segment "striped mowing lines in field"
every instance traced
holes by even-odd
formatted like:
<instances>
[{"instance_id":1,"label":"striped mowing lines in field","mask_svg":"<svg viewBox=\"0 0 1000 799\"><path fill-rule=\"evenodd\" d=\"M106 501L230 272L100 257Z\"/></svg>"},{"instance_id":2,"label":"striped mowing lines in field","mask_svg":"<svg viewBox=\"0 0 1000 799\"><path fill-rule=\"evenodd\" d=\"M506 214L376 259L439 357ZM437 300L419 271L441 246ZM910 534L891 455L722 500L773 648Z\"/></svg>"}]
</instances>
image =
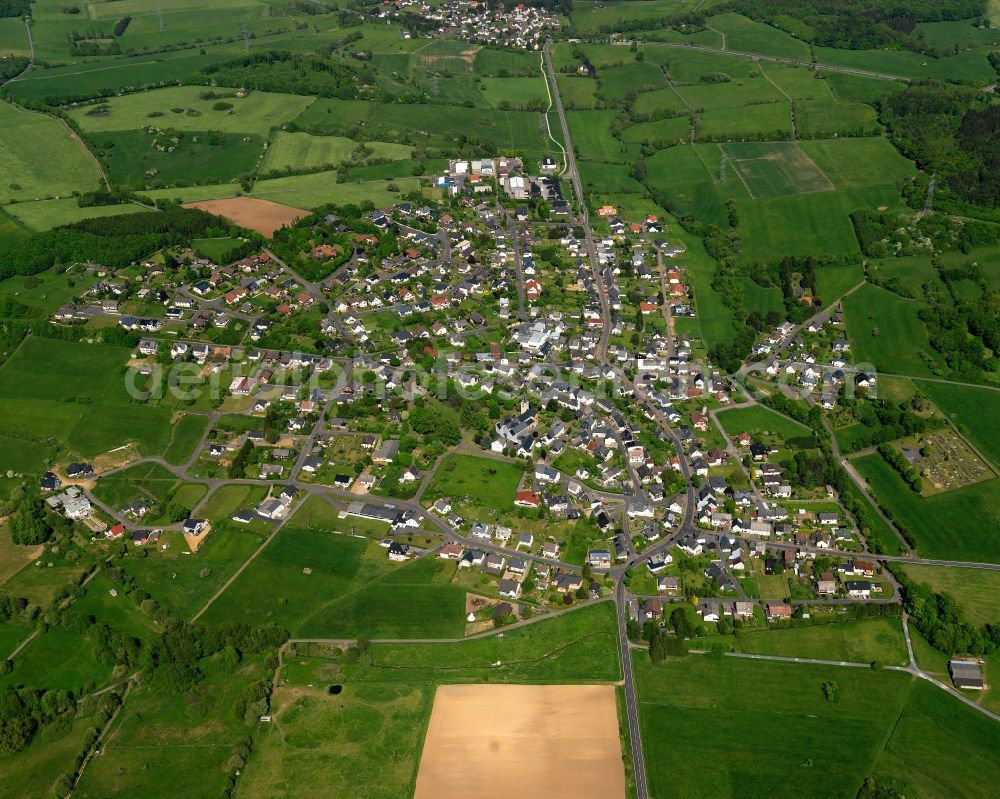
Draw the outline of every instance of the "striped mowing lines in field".
<instances>
[{"instance_id":1,"label":"striped mowing lines in field","mask_svg":"<svg viewBox=\"0 0 1000 799\"><path fill-rule=\"evenodd\" d=\"M754 199L778 197L806 193L833 191L836 187L797 144L792 142L745 142L720 145L723 152Z\"/></svg>"}]
</instances>

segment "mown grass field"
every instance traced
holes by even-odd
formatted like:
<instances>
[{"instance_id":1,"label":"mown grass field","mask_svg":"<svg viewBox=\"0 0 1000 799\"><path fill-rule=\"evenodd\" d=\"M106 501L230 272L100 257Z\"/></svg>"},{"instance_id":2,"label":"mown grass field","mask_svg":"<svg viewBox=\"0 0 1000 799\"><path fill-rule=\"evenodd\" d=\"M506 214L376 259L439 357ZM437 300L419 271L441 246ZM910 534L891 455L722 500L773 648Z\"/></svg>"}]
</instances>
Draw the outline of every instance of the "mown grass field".
<instances>
[{"instance_id":1,"label":"mown grass field","mask_svg":"<svg viewBox=\"0 0 1000 799\"><path fill-rule=\"evenodd\" d=\"M597 84L595 80L581 76L570 76L559 74L557 78L561 100L566 110L574 110L591 109L595 107Z\"/></svg>"},{"instance_id":2,"label":"mown grass field","mask_svg":"<svg viewBox=\"0 0 1000 799\"><path fill-rule=\"evenodd\" d=\"M358 669L355 678L368 683L431 681L438 683L476 683L481 682L542 683L606 682L620 679L614 609L611 602L604 602L504 633L502 637L492 636L453 643L373 644L370 664Z\"/></svg>"},{"instance_id":3,"label":"mown grass field","mask_svg":"<svg viewBox=\"0 0 1000 799\"><path fill-rule=\"evenodd\" d=\"M932 376L941 363L930 344L925 326L917 315L923 303L907 299L874 285L866 284L844 300L844 314L856 364L871 364L880 371L907 375Z\"/></svg>"},{"instance_id":4,"label":"mown grass field","mask_svg":"<svg viewBox=\"0 0 1000 799\"><path fill-rule=\"evenodd\" d=\"M664 797L704 795L745 798L819 796L852 799L868 775L890 776L904 781L907 796L925 798L952 795L988 797L992 790L991 766L1000 754L990 721L937 688L904 674L787 663L770 663L718 657L692 656L655 665L640 657L636 665L641 723L651 794ZM834 682L833 702L824 698L823 683ZM726 758L716 756L716 747L727 747Z\"/></svg>"},{"instance_id":5,"label":"mown grass field","mask_svg":"<svg viewBox=\"0 0 1000 799\"><path fill-rule=\"evenodd\" d=\"M426 492L427 498L448 497L458 500L468 497L469 501L479 507L491 508L499 512L509 512L513 506L514 498L523 470L519 465L490 459L464 455L449 455L440 465Z\"/></svg>"},{"instance_id":6,"label":"mown grass field","mask_svg":"<svg viewBox=\"0 0 1000 799\"><path fill-rule=\"evenodd\" d=\"M646 114L667 111L685 115L691 111L681 97L678 90L668 87L649 92L645 92L636 97L633 107L637 113ZM567 99L564 98L564 105ZM562 88L562 82L559 87Z\"/></svg>"},{"instance_id":7,"label":"mown grass field","mask_svg":"<svg viewBox=\"0 0 1000 799\"><path fill-rule=\"evenodd\" d=\"M754 198L776 197L804 193L834 190L833 184L801 149L794 143L737 143L724 145L723 150Z\"/></svg>"},{"instance_id":8,"label":"mown grass field","mask_svg":"<svg viewBox=\"0 0 1000 799\"><path fill-rule=\"evenodd\" d=\"M710 27L725 35L727 48L735 50L806 60L811 56L808 44L773 26L751 20L738 14L724 13L712 17L709 21Z\"/></svg>"},{"instance_id":9,"label":"mown grass field","mask_svg":"<svg viewBox=\"0 0 1000 799\"><path fill-rule=\"evenodd\" d=\"M352 153L358 146L357 142L345 137L329 136L314 136L307 133L278 131L272 139L265 158L262 170L266 172L286 169L302 169L326 166L332 167L351 159ZM373 151L372 157L401 160L409 158L413 148L403 145L381 142L365 142L365 146Z\"/></svg>"},{"instance_id":10,"label":"mown grass field","mask_svg":"<svg viewBox=\"0 0 1000 799\"><path fill-rule=\"evenodd\" d=\"M891 511L893 517L908 528L917 540L917 550L924 557L964 561L1000 562L1000 503L996 500L1000 494L1000 477L927 497L915 494L877 453L853 459L854 464L870 485L877 500Z\"/></svg>"},{"instance_id":11,"label":"mown grass field","mask_svg":"<svg viewBox=\"0 0 1000 799\"><path fill-rule=\"evenodd\" d=\"M878 661L885 665L907 665L908 657L899 619L878 618L824 625L744 632L736 638L736 648L740 652L820 659L862 662Z\"/></svg>"},{"instance_id":12,"label":"mown grass field","mask_svg":"<svg viewBox=\"0 0 1000 799\"><path fill-rule=\"evenodd\" d=\"M1000 412L1000 391L927 381L919 381L918 386L958 428L961 432L981 454L992 462L995 468L1000 469L1000 431L997 426L996 421Z\"/></svg>"},{"instance_id":13,"label":"mown grass field","mask_svg":"<svg viewBox=\"0 0 1000 799\"><path fill-rule=\"evenodd\" d=\"M754 434L765 433L780 435L784 439L811 435L811 430L794 420L777 413L763 406L757 405L750 407L720 411L717 415L718 420L728 434L732 436L744 431Z\"/></svg>"},{"instance_id":14,"label":"mown grass field","mask_svg":"<svg viewBox=\"0 0 1000 799\"><path fill-rule=\"evenodd\" d=\"M900 567L906 575L915 581L928 584L937 592L949 595L962 608L968 621L977 626L996 623L1000 618L1000 611L996 600L1000 593L1000 573L993 570L966 568L946 568L914 564L902 564Z\"/></svg>"},{"instance_id":15,"label":"mown grass field","mask_svg":"<svg viewBox=\"0 0 1000 799\"><path fill-rule=\"evenodd\" d=\"M74 191L86 191L98 188L99 173L79 143L71 138L70 131L56 119L37 112L24 110L9 103L0 101L0 176L0 204L65 196Z\"/></svg>"},{"instance_id":16,"label":"mown grass field","mask_svg":"<svg viewBox=\"0 0 1000 799\"><path fill-rule=\"evenodd\" d=\"M758 139L764 136L777 139L790 138L792 128L791 117L791 105L787 100L759 105L746 106L736 113L729 109L712 109L701 114L699 129L699 138L726 141L746 139Z\"/></svg>"},{"instance_id":17,"label":"mown grass field","mask_svg":"<svg viewBox=\"0 0 1000 799\"><path fill-rule=\"evenodd\" d=\"M684 143L690 141L691 118L686 116L679 116L634 125L630 126L622 131L622 139L627 143L641 143L646 142L661 146L667 146Z\"/></svg>"},{"instance_id":18,"label":"mown grass field","mask_svg":"<svg viewBox=\"0 0 1000 799\"><path fill-rule=\"evenodd\" d=\"M18 203L6 207L7 212L32 230L41 231L91 218L142 212L148 210L138 205L129 203L115 205L80 207L75 198L64 198Z\"/></svg>"},{"instance_id":19,"label":"mown grass field","mask_svg":"<svg viewBox=\"0 0 1000 799\"><path fill-rule=\"evenodd\" d=\"M44 443L51 436L82 457L92 457L133 441L143 454L159 454L170 440L170 412L166 408L133 404L126 391L123 369L129 351L120 347L97 345L29 337L0 369L0 407L8 421L8 435ZM45 364L45 369L38 369L38 363Z\"/></svg>"},{"instance_id":20,"label":"mown grass field","mask_svg":"<svg viewBox=\"0 0 1000 799\"><path fill-rule=\"evenodd\" d=\"M715 111L728 108L737 108L750 105L779 103L785 99L779 90L762 78L746 78L720 83L700 83L676 86L676 94L685 101L685 105L701 111Z\"/></svg>"},{"instance_id":21,"label":"mown grass field","mask_svg":"<svg viewBox=\"0 0 1000 799\"><path fill-rule=\"evenodd\" d=\"M454 566L427 558L400 566L390 563L378 543L348 536L296 527L286 526L237 580L212 605L203 618L208 623L225 620L274 621L301 636L312 637L447 637L462 634L464 591L449 584Z\"/></svg>"},{"instance_id":22,"label":"mown grass field","mask_svg":"<svg viewBox=\"0 0 1000 799\"><path fill-rule=\"evenodd\" d=\"M184 414L173 424L170 442L162 455L171 465L182 465L192 456L207 426L207 417L194 414Z\"/></svg>"},{"instance_id":23,"label":"mown grass field","mask_svg":"<svg viewBox=\"0 0 1000 799\"><path fill-rule=\"evenodd\" d=\"M524 109L531 101L547 103L548 96L540 70L536 77L491 77L483 78L481 82L483 97L488 104L495 107L502 103L508 103L510 108L517 109Z\"/></svg>"},{"instance_id":24,"label":"mown grass field","mask_svg":"<svg viewBox=\"0 0 1000 799\"><path fill-rule=\"evenodd\" d=\"M876 112L871 106L865 104L806 100L795 102L796 127L800 137L813 138L868 134L873 130L879 130Z\"/></svg>"},{"instance_id":25,"label":"mown grass field","mask_svg":"<svg viewBox=\"0 0 1000 799\"><path fill-rule=\"evenodd\" d=\"M391 180L374 180L363 182L337 183L335 171L320 172L258 181L250 195L299 208L313 209L327 204L356 204L368 200L377 206L390 205L399 201L400 194L419 190L419 179L409 176L409 172L400 170L402 174ZM390 183L395 185L398 191L389 191Z\"/></svg>"},{"instance_id":26,"label":"mown grass field","mask_svg":"<svg viewBox=\"0 0 1000 799\"><path fill-rule=\"evenodd\" d=\"M666 81L663 73L657 65L644 61L625 64L604 69L598 73L599 93L610 104L620 102L630 90L638 91L651 90L664 86Z\"/></svg>"},{"instance_id":27,"label":"mown grass field","mask_svg":"<svg viewBox=\"0 0 1000 799\"><path fill-rule=\"evenodd\" d=\"M235 134L254 134L265 136L271 128L293 119L303 112L313 100L309 97L254 91L241 98L233 96L220 99L203 99L199 96L207 90L202 86L180 86L147 91L109 99L93 105L81 106L71 111L70 115L85 132L92 134L114 131L130 131L152 126L192 132L214 130ZM214 106L220 102L232 105L231 109L215 110ZM216 90L220 93L234 90Z\"/></svg>"},{"instance_id":28,"label":"mown grass field","mask_svg":"<svg viewBox=\"0 0 1000 799\"><path fill-rule=\"evenodd\" d=\"M594 111L568 111L566 115L574 147L578 150L578 157L584 160L603 161L611 163L629 163L631 149L613 136L610 127L615 117L615 111L596 110Z\"/></svg>"},{"instance_id":29,"label":"mown grass field","mask_svg":"<svg viewBox=\"0 0 1000 799\"><path fill-rule=\"evenodd\" d=\"M986 57L985 49L964 51L944 58L929 57L917 52L902 50L842 50L826 47L816 47L817 60L822 64L848 67L911 79L927 78L978 81L990 81L995 74Z\"/></svg>"}]
</instances>

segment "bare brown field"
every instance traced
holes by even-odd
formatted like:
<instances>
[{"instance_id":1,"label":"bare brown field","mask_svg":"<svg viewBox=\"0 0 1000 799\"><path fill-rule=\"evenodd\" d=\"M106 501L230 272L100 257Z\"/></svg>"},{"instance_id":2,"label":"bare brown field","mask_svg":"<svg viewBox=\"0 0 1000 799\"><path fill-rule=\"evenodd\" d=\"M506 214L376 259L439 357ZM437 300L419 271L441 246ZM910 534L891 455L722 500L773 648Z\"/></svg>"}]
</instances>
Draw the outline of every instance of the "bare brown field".
<instances>
[{"instance_id":1,"label":"bare brown field","mask_svg":"<svg viewBox=\"0 0 1000 799\"><path fill-rule=\"evenodd\" d=\"M309 211L265 200L243 196L186 203L185 207L199 208L213 214L222 216L236 224L256 231L267 237L273 236L274 232L284 225L291 225L297 220L309 215Z\"/></svg>"},{"instance_id":2,"label":"bare brown field","mask_svg":"<svg viewBox=\"0 0 1000 799\"><path fill-rule=\"evenodd\" d=\"M446 796L467 799L507 799L514 793L521 799L612 799L625 796L625 782L614 687L610 685L447 685L438 687L419 768L414 799L439 799Z\"/></svg>"}]
</instances>

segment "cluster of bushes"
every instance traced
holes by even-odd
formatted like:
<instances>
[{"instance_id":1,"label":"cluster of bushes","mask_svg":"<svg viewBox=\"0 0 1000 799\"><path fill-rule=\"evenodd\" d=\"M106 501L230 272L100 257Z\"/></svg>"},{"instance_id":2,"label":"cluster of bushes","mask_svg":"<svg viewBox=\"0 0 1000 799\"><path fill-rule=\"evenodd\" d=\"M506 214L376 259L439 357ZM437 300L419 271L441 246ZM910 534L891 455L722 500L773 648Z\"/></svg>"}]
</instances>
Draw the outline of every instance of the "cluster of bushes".
<instances>
[{"instance_id":1,"label":"cluster of bushes","mask_svg":"<svg viewBox=\"0 0 1000 799\"><path fill-rule=\"evenodd\" d=\"M935 648L947 654L991 655L1000 652L1000 624L987 624L980 628L975 627L965 619L961 609L949 595L936 593L929 585L912 580L900 569L889 566L899 583L904 607L918 631Z\"/></svg>"},{"instance_id":2,"label":"cluster of bushes","mask_svg":"<svg viewBox=\"0 0 1000 799\"><path fill-rule=\"evenodd\" d=\"M914 491L920 493L922 486L922 481L918 470L913 467L904 455L889 444L885 443L878 446L877 450L879 454L900 476L910 487Z\"/></svg>"},{"instance_id":3,"label":"cluster of bushes","mask_svg":"<svg viewBox=\"0 0 1000 799\"><path fill-rule=\"evenodd\" d=\"M247 55L224 63L205 66L192 80L227 86L245 87L249 89L344 99L358 98L360 85L374 85L374 76L368 68L356 69L329 58L296 54L286 51L269 51Z\"/></svg>"}]
</instances>

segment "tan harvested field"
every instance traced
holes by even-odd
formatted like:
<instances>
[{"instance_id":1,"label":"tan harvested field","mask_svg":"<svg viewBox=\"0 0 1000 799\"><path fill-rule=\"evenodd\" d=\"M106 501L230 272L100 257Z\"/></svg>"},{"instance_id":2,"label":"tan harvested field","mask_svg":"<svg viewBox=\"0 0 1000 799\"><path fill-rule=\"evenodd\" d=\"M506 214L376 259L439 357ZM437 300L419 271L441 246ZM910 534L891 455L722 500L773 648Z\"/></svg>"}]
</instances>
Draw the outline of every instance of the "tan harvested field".
<instances>
[{"instance_id":1,"label":"tan harvested field","mask_svg":"<svg viewBox=\"0 0 1000 799\"><path fill-rule=\"evenodd\" d=\"M619 799L625 796L625 783L614 686L608 685L447 685L438 687L416 781L415 799L458 797L465 799L508 799L512 794L523 799Z\"/></svg>"},{"instance_id":2,"label":"tan harvested field","mask_svg":"<svg viewBox=\"0 0 1000 799\"><path fill-rule=\"evenodd\" d=\"M236 224L256 231L270 238L275 231L284 225L292 225L296 220L311 214L309 211L266 200L242 196L238 197L200 201L185 204L185 207L199 208L213 214L222 216Z\"/></svg>"}]
</instances>

